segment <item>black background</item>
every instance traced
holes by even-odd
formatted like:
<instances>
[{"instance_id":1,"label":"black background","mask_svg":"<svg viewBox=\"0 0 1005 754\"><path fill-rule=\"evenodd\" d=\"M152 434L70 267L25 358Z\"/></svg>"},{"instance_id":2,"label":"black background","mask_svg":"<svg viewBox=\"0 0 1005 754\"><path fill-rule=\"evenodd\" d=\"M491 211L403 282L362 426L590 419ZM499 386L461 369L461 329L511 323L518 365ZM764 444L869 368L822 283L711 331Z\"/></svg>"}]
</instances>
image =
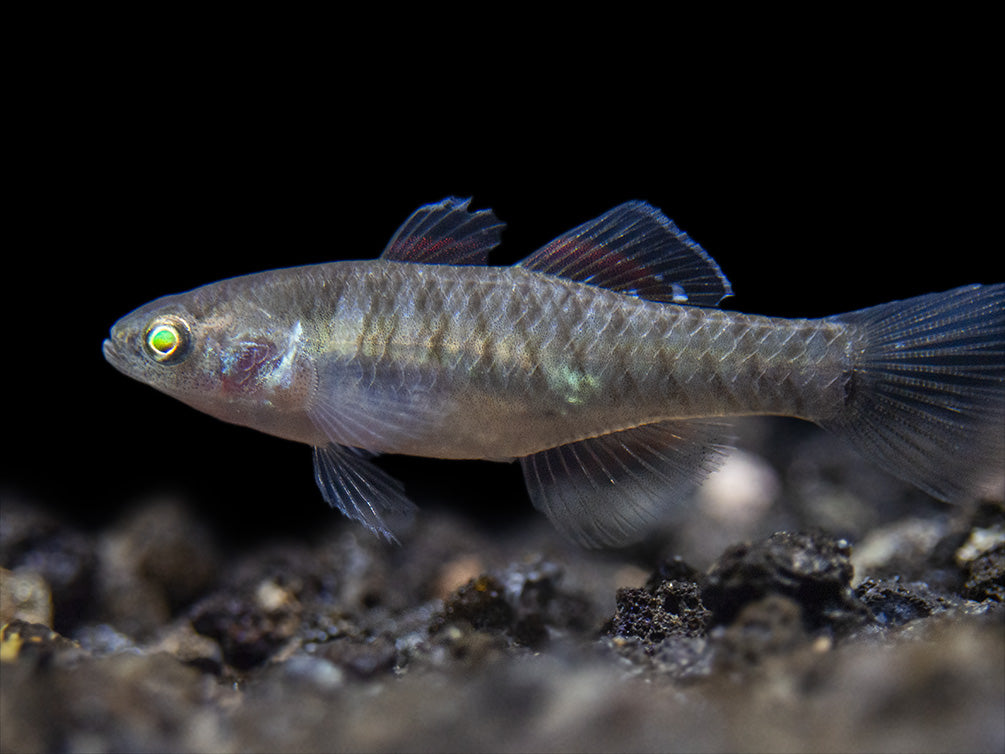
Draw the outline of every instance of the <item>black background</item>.
<instances>
[{"instance_id":1,"label":"black background","mask_svg":"<svg viewBox=\"0 0 1005 754\"><path fill-rule=\"evenodd\" d=\"M45 45L17 92L14 189L5 273L5 447L0 495L54 506L84 525L106 522L139 500L164 492L180 495L230 534L295 533L332 517L314 487L309 448L212 420L115 372L101 357L101 342L115 319L153 298L235 275L277 267L374 256L414 207L451 195L473 196L472 208L492 207L508 227L493 261L510 264L565 230L633 197L658 206L717 260L735 288L727 308L781 316L820 316L973 282L1001 280L1000 132L986 49L961 38L955 50L934 49L922 39L892 53L876 40L852 50L842 42L802 41L789 55L754 49L718 73L660 59L632 71L555 67L546 73L494 68L473 48L447 65L417 58L380 73L372 60L346 56L316 38L275 48L263 41L138 36L110 44ZM530 510L516 466L391 458L385 464L415 495L501 522L514 515L512 497L523 515Z\"/></svg>"}]
</instances>

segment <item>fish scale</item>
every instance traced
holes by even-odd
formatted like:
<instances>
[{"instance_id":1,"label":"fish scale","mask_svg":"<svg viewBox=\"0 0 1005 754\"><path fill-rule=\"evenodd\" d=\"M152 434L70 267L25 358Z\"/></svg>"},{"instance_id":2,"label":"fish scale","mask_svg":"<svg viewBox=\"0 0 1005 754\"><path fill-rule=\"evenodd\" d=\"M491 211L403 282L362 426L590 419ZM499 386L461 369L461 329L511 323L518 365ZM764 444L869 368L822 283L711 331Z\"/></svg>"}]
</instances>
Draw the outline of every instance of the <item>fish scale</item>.
<instances>
[{"instance_id":1,"label":"fish scale","mask_svg":"<svg viewBox=\"0 0 1005 754\"><path fill-rule=\"evenodd\" d=\"M513 267L486 267L487 254L498 242L502 227L490 210L468 211L468 202L451 198L419 209L402 226L377 260L329 263L257 273L156 300L117 321L104 345L105 357L118 369L215 417L314 446L315 478L326 501L389 540L413 507L399 484L371 462L374 454L393 453L460 459L520 460L531 499L564 534L588 546L625 544L643 536L667 511L685 503L690 493L723 459L730 416L776 413L814 421L842 436L893 472L943 500L963 500L985 495L1005 478L1005 285L972 286L822 319L790 320L720 310L717 304L733 290L713 259L660 212L641 202L629 202L562 235Z\"/></svg>"}]
</instances>

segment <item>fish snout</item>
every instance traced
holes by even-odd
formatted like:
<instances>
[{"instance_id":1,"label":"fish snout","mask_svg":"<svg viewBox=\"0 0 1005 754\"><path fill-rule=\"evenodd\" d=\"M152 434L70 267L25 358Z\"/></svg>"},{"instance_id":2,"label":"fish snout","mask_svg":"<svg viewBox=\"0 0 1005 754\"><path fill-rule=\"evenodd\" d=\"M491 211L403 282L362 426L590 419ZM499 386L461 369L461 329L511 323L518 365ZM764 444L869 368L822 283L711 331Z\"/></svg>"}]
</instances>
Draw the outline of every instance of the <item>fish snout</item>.
<instances>
[{"instance_id":1,"label":"fish snout","mask_svg":"<svg viewBox=\"0 0 1005 754\"><path fill-rule=\"evenodd\" d=\"M108 337L102 341L102 353L107 362L120 371L125 371L130 359L128 355L130 351L129 344L129 331L118 322L111 329Z\"/></svg>"}]
</instances>

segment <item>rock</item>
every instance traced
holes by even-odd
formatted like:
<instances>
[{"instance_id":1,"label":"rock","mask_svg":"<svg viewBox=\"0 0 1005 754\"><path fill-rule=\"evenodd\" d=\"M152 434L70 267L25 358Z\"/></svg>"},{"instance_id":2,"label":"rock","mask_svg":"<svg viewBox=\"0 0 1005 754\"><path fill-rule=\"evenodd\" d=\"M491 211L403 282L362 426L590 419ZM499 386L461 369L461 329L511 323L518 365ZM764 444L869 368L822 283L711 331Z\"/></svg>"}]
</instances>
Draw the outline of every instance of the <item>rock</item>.
<instances>
[{"instance_id":1,"label":"rock","mask_svg":"<svg viewBox=\"0 0 1005 754\"><path fill-rule=\"evenodd\" d=\"M972 599L979 600L991 599L1001 603L1005 603L1005 544L998 544L974 558L967 563L966 581L964 587L966 595Z\"/></svg>"},{"instance_id":2,"label":"rock","mask_svg":"<svg viewBox=\"0 0 1005 754\"><path fill-rule=\"evenodd\" d=\"M340 637L316 646L314 656L328 661L334 666L350 673L358 678L367 678L386 673L395 667L397 660L397 651L394 641L384 636L377 636L358 639L350 637Z\"/></svg>"},{"instance_id":3,"label":"rock","mask_svg":"<svg viewBox=\"0 0 1005 754\"><path fill-rule=\"evenodd\" d=\"M804 621L810 629L828 626L843 631L867 619L868 614L850 588L853 572L850 560L851 548L846 541L819 534L780 532L756 544L742 544L731 548L715 562L709 570L705 587L702 592L703 601L712 612L713 624L729 624L747 604L771 595L787 597L800 605Z\"/></svg>"},{"instance_id":4,"label":"rock","mask_svg":"<svg viewBox=\"0 0 1005 754\"><path fill-rule=\"evenodd\" d=\"M253 598L246 594L216 594L201 601L190 610L189 619L195 632L216 642L221 650L223 662L240 672L263 665L294 637L299 627L300 616L298 610L287 608L276 610L263 609Z\"/></svg>"},{"instance_id":5,"label":"rock","mask_svg":"<svg viewBox=\"0 0 1005 754\"><path fill-rule=\"evenodd\" d=\"M697 575L690 572L678 561L675 574L663 566L650 578L645 587L635 589L627 588L619 589L616 596L616 613L605 627L606 634L624 639L636 638L641 640L649 652L653 653L662 642L670 637L696 637L705 635L711 614L702 601L700 584L695 579Z\"/></svg>"},{"instance_id":6,"label":"rock","mask_svg":"<svg viewBox=\"0 0 1005 754\"><path fill-rule=\"evenodd\" d=\"M0 627L0 660L4 663L48 663L53 657L62 653L64 657L74 656L79 648L78 644L62 636L47 626L18 619L13 619Z\"/></svg>"},{"instance_id":7,"label":"rock","mask_svg":"<svg viewBox=\"0 0 1005 754\"><path fill-rule=\"evenodd\" d=\"M723 671L746 670L758 666L768 658L792 653L809 642L800 605L792 599L778 594L768 594L762 598L745 604L732 622L727 626L720 626L712 634L713 642L712 649L717 667Z\"/></svg>"},{"instance_id":8,"label":"rock","mask_svg":"<svg viewBox=\"0 0 1005 754\"><path fill-rule=\"evenodd\" d=\"M177 501L164 499L141 506L122 519L101 541L99 546L100 560L99 596L102 618L136 638L149 638L180 609L208 587L217 572L217 553L208 529Z\"/></svg>"},{"instance_id":9,"label":"rock","mask_svg":"<svg viewBox=\"0 0 1005 754\"><path fill-rule=\"evenodd\" d=\"M16 620L22 620L29 623L37 623L51 627L53 620L51 591L44 578L38 573L25 569L10 571L0 567L0 625Z\"/></svg>"},{"instance_id":10,"label":"rock","mask_svg":"<svg viewBox=\"0 0 1005 754\"><path fill-rule=\"evenodd\" d=\"M52 596L52 616L43 622L63 633L70 633L78 621L91 616L98 601L95 592L97 560L94 543L89 536L68 526L45 512L15 500L5 499L0 507L0 565L12 572L36 575L41 581L34 584L39 590L46 589ZM43 601L42 591L38 591L32 599Z\"/></svg>"},{"instance_id":11,"label":"rock","mask_svg":"<svg viewBox=\"0 0 1005 754\"><path fill-rule=\"evenodd\" d=\"M431 635L438 633L448 626L463 623L478 631L502 631L518 644L529 647L538 647L547 641L552 632L560 632L575 628L582 629L590 620L590 611L585 598L561 588L562 569L548 560L536 560L526 564L511 564L497 576L485 574L473 579L458 589L445 600L443 610L434 620L430 628Z\"/></svg>"}]
</instances>

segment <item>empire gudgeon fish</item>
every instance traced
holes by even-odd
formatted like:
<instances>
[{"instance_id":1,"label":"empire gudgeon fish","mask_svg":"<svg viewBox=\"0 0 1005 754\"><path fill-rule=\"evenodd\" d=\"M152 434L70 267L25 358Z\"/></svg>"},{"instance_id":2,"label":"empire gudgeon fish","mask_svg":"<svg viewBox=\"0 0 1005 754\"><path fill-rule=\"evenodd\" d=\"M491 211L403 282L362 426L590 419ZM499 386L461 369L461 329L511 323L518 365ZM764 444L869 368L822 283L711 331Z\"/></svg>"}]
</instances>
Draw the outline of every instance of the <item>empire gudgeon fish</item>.
<instances>
[{"instance_id":1,"label":"empire gudgeon fish","mask_svg":"<svg viewBox=\"0 0 1005 754\"><path fill-rule=\"evenodd\" d=\"M682 501L721 460L728 434L727 417L749 414L788 415L810 420L847 439L868 457L937 498L954 501L977 497L1005 477L1005 284L974 285L825 318L790 320L728 312L716 308L732 288L714 260L660 211L642 202L628 202L552 241L513 267L486 267L488 252L498 244L503 226L490 210L468 211L468 201L451 198L418 209L395 234L379 258L282 269L233 278L153 301L116 322L103 346L106 359L118 370L217 418L313 446L316 481L326 502L392 541L392 521L413 509L400 484L370 461L375 454L394 453L453 459L520 460L532 502L565 534L588 546L619 545L638 539L663 512Z\"/></svg>"}]
</instances>

